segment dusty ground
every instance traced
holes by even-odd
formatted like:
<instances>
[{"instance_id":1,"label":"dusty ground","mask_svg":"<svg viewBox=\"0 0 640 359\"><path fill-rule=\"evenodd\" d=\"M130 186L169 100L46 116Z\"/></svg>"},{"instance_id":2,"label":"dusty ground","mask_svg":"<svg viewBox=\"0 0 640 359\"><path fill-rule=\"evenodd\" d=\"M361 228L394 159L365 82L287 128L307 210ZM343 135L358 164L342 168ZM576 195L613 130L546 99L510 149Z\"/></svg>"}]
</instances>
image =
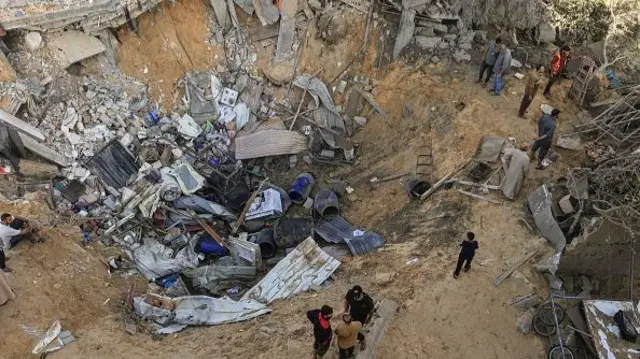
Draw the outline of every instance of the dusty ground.
<instances>
[{"instance_id":1,"label":"dusty ground","mask_svg":"<svg viewBox=\"0 0 640 359\"><path fill-rule=\"evenodd\" d=\"M387 116L368 115L369 123L355 134L353 141L360 144L360 157L355 166L311 168L330 178L346 180L356 191L344 202L344 214L354 225L383 232L390 243L375 254L347 259L322 291L302 294L290 300L274 303L272 314L244 323L214 327L190 328L157 341L143 332L132 337L124 332L120 306L129 281L117 276L109 277L99 259L106 259L112 250L100 247L82 248L79 230L63 223L47 232L51 241L43 245L23 244L8 263L17 271L12 275L18 299L0 308L0 342L7 358L26 358L36 338L23 328L46 329L56 317L76 336L77 341L49 358L303 358L310 357L311 331L304 312L326 303L340 309L341 299L348 288L357 283L376 298L392 298L402 305L378 350L376 358L543 358L545 346L535 335L523 336L514 328L518 313L509 305L512 297L542 288L540 278L526 265L496 289L491 282L525 253L548 250L543 242L519 223L524 195L548 178L562 172L574 155L560 152L560 161L544 172L532 170L519 201L497 205L465 197L455 191L440 191L425 202L410 202L398 179L371 188L369 179L414 171L417 146L430 138L434 155L434 181L470 158L484 134L515 137L519 142L533 139L533 124L515 116L524 84L514 78L503 96L491 97L486 90L474 84L475 69L465 65L445 63L430 65L398 63L381 72L375 64L375 51L369 51L364 64L353 69L373 79L377 101ZM131 34L122 36L121 65L125 73L151 82L152 95L166 98L185 68L204 69L214 67L216 50L208 45L208 21L196 18L207 13L201 0L188 0L142 18L140 39ZM310 39L301 66L307 72L315 72L322 66L325 81L337 74L359 49L359 38L318 50L322 45L316 38ZM451 276L455 262L459 235L468 230L475 231L481 244L472 272L454 280ZM568 128L574 108L561 100L568 89L565 82L552 101L564 112L559 129ZM38 203L0 206L1 210L23 215L39 214ZM388 284L375 279L379 273L391 273L395 278ZM538 118L540 97L532 104L530 118ZM415 116L403 117L403 109L409 103ZM448 217L436 220L429 219L444 212ZM178 47L178 36L188 51ZM362 19L351 26L364 27ZM465 105L460 111L455 107L461 101ZM170 38L168 45L159 32ZM333 350L327 358L338 358ZM492 198L503 201L497 193ZM296 170L310 169L301 165Z\"/></svg>"}]
</instances>

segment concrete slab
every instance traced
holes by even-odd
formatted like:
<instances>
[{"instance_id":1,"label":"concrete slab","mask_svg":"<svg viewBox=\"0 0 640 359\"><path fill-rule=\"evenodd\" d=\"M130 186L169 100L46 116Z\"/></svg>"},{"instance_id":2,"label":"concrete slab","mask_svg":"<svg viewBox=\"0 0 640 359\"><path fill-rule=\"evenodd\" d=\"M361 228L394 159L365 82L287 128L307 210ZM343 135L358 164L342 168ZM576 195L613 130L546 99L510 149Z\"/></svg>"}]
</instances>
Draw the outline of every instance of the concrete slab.
<instances>
[{"instance_id":1,"label":"concrete slab","mask_svg":"<svg viewBox=\"0 0 640 359\"><path fill-rule=\"evenodd\" d=\"M106 48L102 42L97 37L89 36L79 31L66 31L59 37L50 42L49 46L59 63L63 68L67 68L72 64L82 60L104 52Z\"/></svg>"}]
</instances>

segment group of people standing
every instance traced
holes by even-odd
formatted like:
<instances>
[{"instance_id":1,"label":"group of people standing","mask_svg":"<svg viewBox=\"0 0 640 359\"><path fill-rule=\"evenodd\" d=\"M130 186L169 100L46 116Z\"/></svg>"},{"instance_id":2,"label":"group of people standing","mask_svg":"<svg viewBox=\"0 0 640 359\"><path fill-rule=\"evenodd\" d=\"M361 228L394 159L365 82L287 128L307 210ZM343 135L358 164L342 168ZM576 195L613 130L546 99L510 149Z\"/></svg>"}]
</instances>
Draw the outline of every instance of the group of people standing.
<instances>
[{"instance_id":1,"label":"group of people standing","mask_svg":"<svg viewBox=\"0 0 640 359\"><path fill-rule=\"evenodd\" d=\"M529 162L536 159L537 152L537 169L545 169L544 161L551 147L556 127L556 122L560 113L559 109L553 109L550 113L546 113L537 120L537 135L531 147L525 142L508 154L505 159L509 162L506 176L501 186L506 197L510 199L516 198L527 173ZM544 73L548 74L549 78L542 94L549 99L553 85L557 83L571 58L571 51L568 46L564 46L554 52L548 67L539 64L527 74L525 82L525 90L519 106L518 116L524 119L528 109L541 87ZM493 75L493 87L489 90L495 95L499 95L504 88L506 75L508 75L511 65L512 53L499 37L488 43L483 53L483 58L477 82L486 87Z\"/></svg>"},{"instance_id":2,"label":"group of people standing","mask_svg":"<svg viewBox=\"0 0 640 359\"><path fill-rule=\"evenodd\" d=\"M327 305L323 305L320 309L311 310L307 312L307 318L313 324L314 332L313 359L323 358L330 348L335 334L339 351L339 359L346 359L353 358L356 346L359 342L360 350L366 349L365 337L362 331L363 326L371 321L375 308L374 300L357 285L347 292L344 302L344 311L340 316L342 321L337 326L334 332L332 329L331 320L333 317L333 308Z\"/></svg>"}]
</instances>

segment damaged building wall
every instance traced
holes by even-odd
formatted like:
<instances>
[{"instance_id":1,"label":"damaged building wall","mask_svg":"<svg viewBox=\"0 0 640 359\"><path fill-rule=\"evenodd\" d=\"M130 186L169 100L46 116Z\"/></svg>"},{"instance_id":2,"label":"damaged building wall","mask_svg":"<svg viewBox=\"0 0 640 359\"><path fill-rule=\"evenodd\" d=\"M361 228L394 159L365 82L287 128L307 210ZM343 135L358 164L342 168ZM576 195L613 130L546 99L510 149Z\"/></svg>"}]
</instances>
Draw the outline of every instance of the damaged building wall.
<instances>
[{"instance_id":1,"label":"damaged building wall","mask_svg":"<svg viewBox=\"0 0 640 359\"><path fill-rule=\"evenodd\" d=\"M609 275L620 276L625 276L629 274L630 264L630 247L628 243L631 241L630 235L620 227L607 220L600 219L596 224L593 231L585 234L582 240L575 239L574 242L568 245L561 259L558 269L558 274L582 274L591 275L606 280ZM634 272L640 271L640 261L634 261ZM640 250L640 243L636 243L635 248L636 252Z\"/></svg>"},{"instance_id":2,"label":"damaged building wall","mask_svg":"<svg viewBox=\"0 0 640 359\"><path fill-rule=\"evenodd\" d=\"M536 27L543 21L543 17L546 9L544 3L539 0L462 0L461 11L460 15L463 22L469 27L486 27L490 25L505 27L513 27L519 29L528 29Z\"/></svg>"}]
</instances>

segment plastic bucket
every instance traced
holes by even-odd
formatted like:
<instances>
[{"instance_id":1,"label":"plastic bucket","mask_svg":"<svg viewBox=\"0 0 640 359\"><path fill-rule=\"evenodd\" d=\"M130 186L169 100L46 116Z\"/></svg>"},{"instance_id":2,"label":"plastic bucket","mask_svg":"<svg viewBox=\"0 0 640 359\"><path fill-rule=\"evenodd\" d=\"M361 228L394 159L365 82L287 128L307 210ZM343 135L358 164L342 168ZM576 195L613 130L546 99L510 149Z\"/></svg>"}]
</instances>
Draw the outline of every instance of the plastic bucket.
<instances>
[{"instance_id":1,"label":"plastic bucket","mask_svg":"<svg viewBox=\"0 0 640 359\"><path fill-rule=\"evenodd\" d=\"M290 198L293 203L300 204L304 203L308 197L315 182L315 181L312 175L308 173L302 173L296 178L290 188L288 193Z\"/></svg>"},{"instance_id":2,"label":"plastic bucket","mask_svg":"<svg viewBox=\"0 0 640 359\"><path fill-rule=\"evenodd\" d=\"M271 258L275 255L276 251L276 245L274 239L274 229L270 228L266 228L261 231L256 235L255 239L255 243L260 246L261 252L263 258Z\"/></svg>"},{"instance_id":3,"label":"plastic bucket","mask_svg":"<svg viewBox=\"0 0 640 359\"><path fill-rule=\"evenodd\" d=\"M314 208L319 215L323 217L327 217L336 215L340 215L339 201L336 193L328 189L324 189L319 191L315 197L314 204Z\"/></svg>"}]
</instances>

